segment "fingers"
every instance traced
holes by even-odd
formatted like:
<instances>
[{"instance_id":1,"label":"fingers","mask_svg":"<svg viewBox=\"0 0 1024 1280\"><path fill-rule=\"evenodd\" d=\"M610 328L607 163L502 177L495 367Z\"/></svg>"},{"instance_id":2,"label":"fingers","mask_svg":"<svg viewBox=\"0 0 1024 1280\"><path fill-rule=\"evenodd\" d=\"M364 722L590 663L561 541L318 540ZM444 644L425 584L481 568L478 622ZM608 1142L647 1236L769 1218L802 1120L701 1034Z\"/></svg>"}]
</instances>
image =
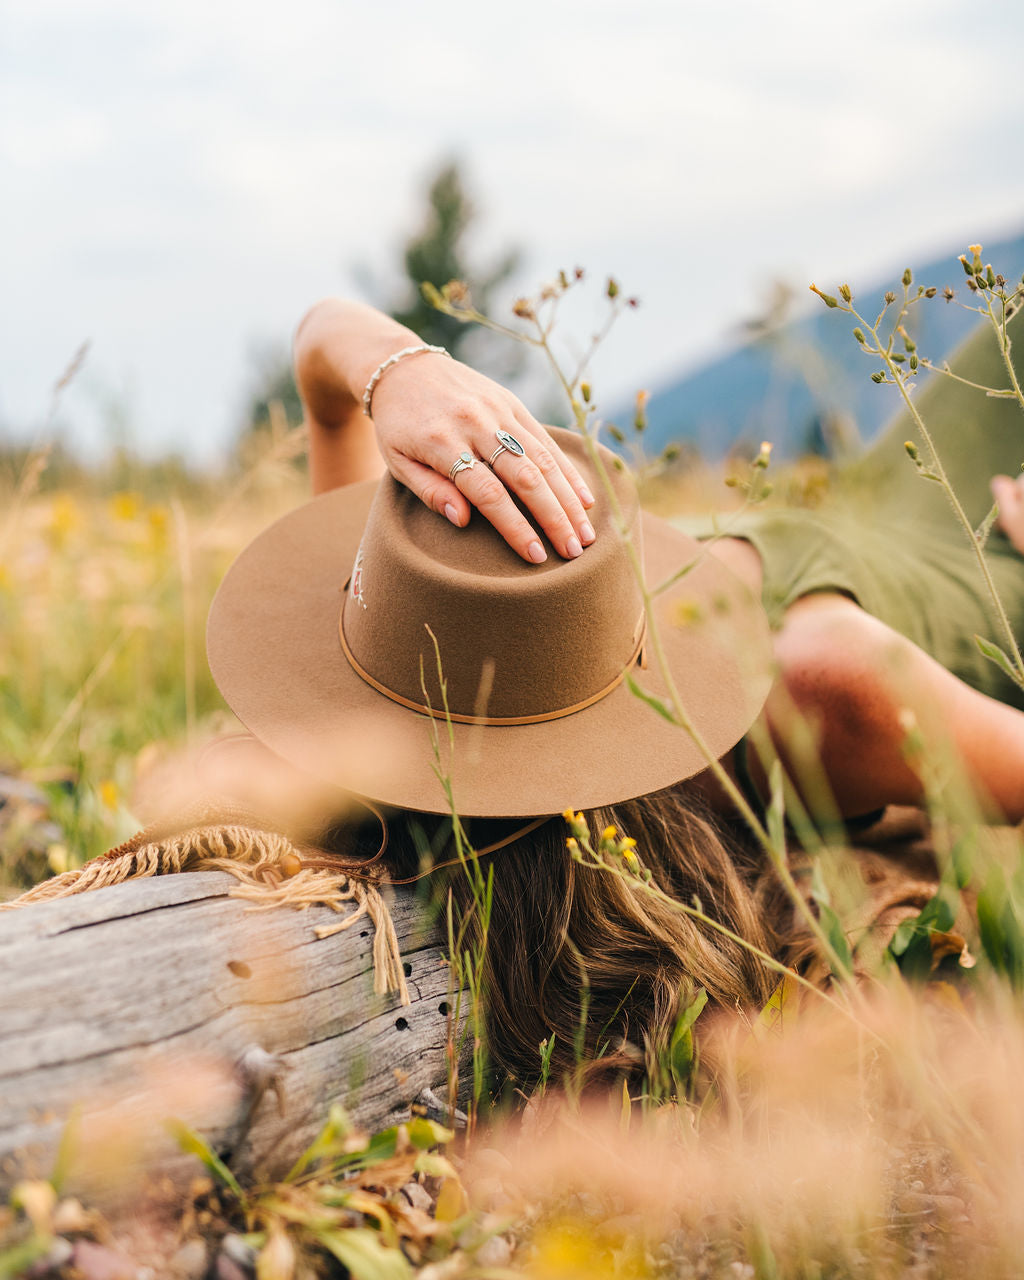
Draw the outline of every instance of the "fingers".
<instances>
[{"instance_id":1,"label":"fingers","mask_svg":"<svg viewBox=\"0 0 1024 1280\"><path fill-rule=\"evenodd\" d=\"M427 507L448 519L454 526L462 528L468 523L471 512L470 504L453 482L430 467L403 455L396 455L389 464L395 477L422 500Z\"/></svg>"},{"instance_id":2,"label":"fingers","mask_svg":"<svg viewBox=\"0 0 1024 1280\"><path fill-rule=\"evenodd\" d=\"M458 473L456 482L469 500L523 559L535 564L544 563L547 555L533 528L520 511L497 475L485 465L477 464ZM575 535L563 511L560 521L548 510L549 522L557 526L560 537L558 541L549 537L555 547L567 558L581 554L582 548L577 540L573 550L568 543Z\"/></svg>"},{"instance_id":3,"label":"fingers","mask_svg":"<svg viewBox=\"0 0 1024 1280\"><path fill-rule=\"evenodd\" d=\"M552 546L566 559L576 558L594 538L594 532L577 497L551 454L533 439L526 440L522 457L507 449L495 459L493 471L479 455L474 465L458 471L454 482L441 473L448 454L433 466L399 454L391 462L392 473L431 509L445 516L452 524L462 528L469 521L471 507L476 507L523 559L534 564L543 563L548 556L537 533L510 495L514 493L537 520ZM533 456L525 456L527 447Z\"/></svg>"},{"instance_id":4,"label":"fingers","mask_svg":"<svg viewBox=\"0 0 1024 1280\"><path fill-rule=\"evenodd\" d=\"M516 415L522 427L524 427L542 443L555 459L562 474L570 485L582 507L589 508L594 505L595 499L579 471L568 456L556 442L547 429L529 415L525 410Z\"/></svg>"},{"instance_id":5,"label":"fingers","mask_svg":"<svg viewBox=\"0 0 1024 1280\"><path fill-rule=\"evenodd\" d=\"M580 555L583 547L594 541L594 531L588 520L580 499L562 470L553 452L537 439L532 439L520 431L525 453L521 456L507 449L494 458L493 471L522 502L537 520L553 546L567 559Z\"/></svg>"}]
</instances>

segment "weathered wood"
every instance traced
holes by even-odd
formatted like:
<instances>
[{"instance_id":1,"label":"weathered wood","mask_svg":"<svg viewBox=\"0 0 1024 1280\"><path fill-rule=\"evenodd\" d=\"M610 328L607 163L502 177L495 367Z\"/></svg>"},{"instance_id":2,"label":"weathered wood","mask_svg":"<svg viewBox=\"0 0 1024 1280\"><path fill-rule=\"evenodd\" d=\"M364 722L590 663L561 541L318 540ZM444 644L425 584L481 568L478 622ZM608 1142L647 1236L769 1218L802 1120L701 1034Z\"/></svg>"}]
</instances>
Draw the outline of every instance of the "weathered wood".
<instances>
[{"instance_id":1,"label":"weathered wood","mask_svg":"<svg viewBox=\"0 0 1024 1280\"><path fill-rule=\"evenodd\" d=\"M427 1088L446 1098L449 973L426 912L410 891L398 891L390 902L413 1004L373 994L373 924L365 918L337 936L318 941L313 928L340 918L326 908L251 910L228 894L237 881L225 873L209 872L145 879L0 914L0 1194L20 1176L48 1174L70 1115L81 1113L71 1127L72 1185L96 1197L145 1171L180 1177L188 1167L163 1127L174 1116L201 1132L243 1178L275 1176L286 1170L323 1124L330 1102L341 1101L358 1124L371 1129L396 1122ZM272 1090L258 1098L262 1055L273 1055L283 1064L281 1108Z\"/></svg>"}]
</instances>

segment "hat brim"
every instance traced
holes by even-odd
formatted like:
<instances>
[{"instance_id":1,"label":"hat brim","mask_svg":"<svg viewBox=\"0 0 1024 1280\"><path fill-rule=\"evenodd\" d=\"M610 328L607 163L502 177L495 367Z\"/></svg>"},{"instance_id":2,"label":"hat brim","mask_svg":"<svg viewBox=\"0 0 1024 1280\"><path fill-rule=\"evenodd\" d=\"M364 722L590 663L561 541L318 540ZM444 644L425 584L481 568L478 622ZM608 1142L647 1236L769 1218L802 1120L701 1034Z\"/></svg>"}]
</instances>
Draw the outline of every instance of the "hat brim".
<instances>
[{"instance_id":1,"label":"hat brim","mask_svg":"<svg viewBox=\"0 0 1024 1280\"><path fill-rule=\"evenodd\" d=\"M513 726L451 723L409 710L366 684L345 658L337 630L342 597L377 484L370 482L333 490L288 513L258 536L232 564L211 606L206 637L210 669L225 699L246 728L278 755L316 777L381 804L442 814L451 807L441 777L447 778L456 810L464 816L521 817L599 807L655 791L696 774L735 745L759 713L772 682L771 642L766 614L749 589L697 542L654 515L642 515L645 570L649 585L662 583L692 564L652 605L665 661L683 708L701 741L632 691L625 680L599 701L564 718ZM629 673L651 699L667 705L670 695L652 644L647 645L647 667Z\"/></svg>"}]
</instances>

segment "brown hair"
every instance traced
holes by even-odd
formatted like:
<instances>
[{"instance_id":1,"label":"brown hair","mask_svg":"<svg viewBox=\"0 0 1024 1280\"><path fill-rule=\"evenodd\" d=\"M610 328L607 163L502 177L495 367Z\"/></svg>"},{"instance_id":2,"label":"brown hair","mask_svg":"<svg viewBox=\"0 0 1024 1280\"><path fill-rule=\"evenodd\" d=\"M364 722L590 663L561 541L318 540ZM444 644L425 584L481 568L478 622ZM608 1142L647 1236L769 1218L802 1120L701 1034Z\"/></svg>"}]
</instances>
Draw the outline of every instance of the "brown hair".
<instances>
[{"instance_id":1,"label":"brown hair","mask_svg":"<svg viewBox=\"0 0 1024 1280\"><path fill-rule=\"evenodd\" d=\"M606 826L636 837L640 857L657 885L680 903L694 904L743 940L735 940L647 892L628 878L580 864L566 848L566 822L558 816L493 854L493 897L484 963L484 994L491 1064L526 1087L540 1075L540 1043L555 1034L550 1073L555 1080L581 1068L590 1081L653 1070L683 1005L702 986L717 1008L759 1008L777 984L778 974L742 942L777 955L790 913L775 880L739 833L710 811L685 783L585 815L595 847ZM415 872L428 833L436 862L451 856L451 847L437 850L446 833L441 820L424 814L392 821L388 861L396 878ZM434 876L434 892L441 900L451 895L457 922L465 922L470 937L479 936L479 914L471 876L460 866ZM473 821L469 838L480 848L502 837L501 823Z\"/></svg>"}]
</instances>

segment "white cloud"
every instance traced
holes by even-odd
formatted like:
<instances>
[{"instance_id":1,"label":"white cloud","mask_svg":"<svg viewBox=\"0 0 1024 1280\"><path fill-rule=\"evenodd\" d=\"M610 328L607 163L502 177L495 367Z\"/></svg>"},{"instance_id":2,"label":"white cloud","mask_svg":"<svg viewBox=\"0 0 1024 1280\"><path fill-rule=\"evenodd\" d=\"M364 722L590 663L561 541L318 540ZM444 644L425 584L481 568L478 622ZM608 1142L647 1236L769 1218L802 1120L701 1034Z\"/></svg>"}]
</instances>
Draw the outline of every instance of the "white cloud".
<instances>
[{"instance_id":1,"label":"white cloud","mask_svg":"<svg viewBox=\"0 0 1024 1280\"><path fill-rule=\"evenodd\" d=\"M577 261L619 273L646 303L608 348L608 384L624 387L715 336L752 306L758 282L775 274L865 270L886 257L1013 219L1024 195L1016 134L1024 90L1011 75L994 88L981 54L991 48L1007 68L1019 61L1023 16L994 0L904 0L897 14L882 0L835 6L815 0L633 0L521 0L513 9L458 0L230 2L194 0L8 0L0 96L0 161L8 172L0 226L9 255L0 336L9 357L0 392L0 415L27 422L79 336L94 332L96 379L115 384L134 379L139 431L152 441L186 430L208 443L230 431L252 337L286 334L315 294L344 286L353 261L387 264L418 213L421 182L440 157L462 155L483 210L480 247L519 242L541 272Z\"/></svg>"}]
</instances>

